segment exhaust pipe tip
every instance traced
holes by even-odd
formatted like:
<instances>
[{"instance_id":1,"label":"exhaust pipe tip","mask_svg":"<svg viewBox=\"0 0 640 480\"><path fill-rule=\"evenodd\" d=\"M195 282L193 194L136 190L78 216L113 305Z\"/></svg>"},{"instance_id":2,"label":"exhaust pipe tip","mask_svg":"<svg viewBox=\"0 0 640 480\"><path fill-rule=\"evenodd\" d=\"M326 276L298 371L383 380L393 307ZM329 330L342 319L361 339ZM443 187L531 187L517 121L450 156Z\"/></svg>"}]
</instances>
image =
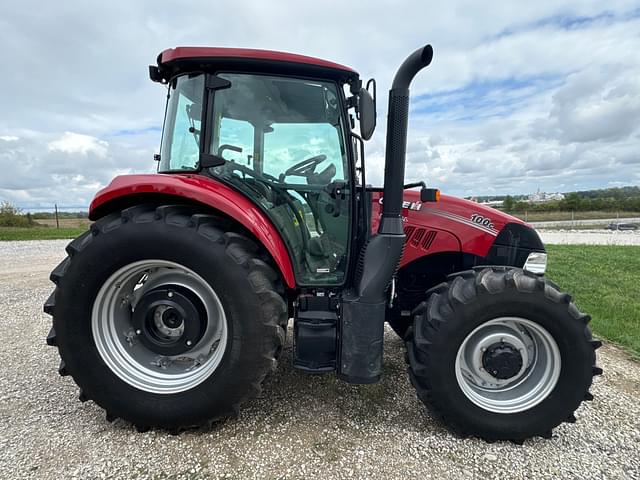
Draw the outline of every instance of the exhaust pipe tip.
<instances>
[{"instance_id":1,"label":"exhaust pipe tip","mask_svg":"<svg viewBox=\"0 0 640 480\"><path fill-rule=\"evenodd\" d=\"M392 85L392 90L401 89L408 89L411 82L417 73L422 69L428 66L431 62L433 58L433 47L429 44L418 49L408 56L399 68L394 78Z\"/></svg>"},{"instance_id":2,"label":"exhaust pipe tip","mask_svg":"<svg viewBox=\"0 0 640 480\"><path fill-rule=\"evenodd\" d=\"M423 63L424 67L428 66L431 62L433 58L433 50L432 46L429 44L422 48L421 58Z\"/></svg>"}]
</instances>

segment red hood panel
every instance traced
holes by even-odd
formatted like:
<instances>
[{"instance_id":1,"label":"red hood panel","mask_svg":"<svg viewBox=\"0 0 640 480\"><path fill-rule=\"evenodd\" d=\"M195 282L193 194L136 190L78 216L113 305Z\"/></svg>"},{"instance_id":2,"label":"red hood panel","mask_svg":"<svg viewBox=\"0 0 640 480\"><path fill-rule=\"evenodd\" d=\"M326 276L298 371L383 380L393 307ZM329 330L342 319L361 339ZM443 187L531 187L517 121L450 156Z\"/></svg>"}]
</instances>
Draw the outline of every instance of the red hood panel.
<instances>
[{"instance_id":1,"label":"red hood panel","mask_svg":"<svg viewBox=\"0 0 640 480\"><path fill-rule=\"evenodd\" d=\"M402 213L408 238L401 266L416 258L436 252L457 250L485 257L497 236L507 223L516 223L525 224L522 220L495 209L467 200L442 194L440 202L421 202L419 191L406 190L404 195L405 203ZM372 232L377 231L381 210L382 193L373 193ZM458 239L458 248L453 248L452 236Z\"/></svg>"}]
</instances>

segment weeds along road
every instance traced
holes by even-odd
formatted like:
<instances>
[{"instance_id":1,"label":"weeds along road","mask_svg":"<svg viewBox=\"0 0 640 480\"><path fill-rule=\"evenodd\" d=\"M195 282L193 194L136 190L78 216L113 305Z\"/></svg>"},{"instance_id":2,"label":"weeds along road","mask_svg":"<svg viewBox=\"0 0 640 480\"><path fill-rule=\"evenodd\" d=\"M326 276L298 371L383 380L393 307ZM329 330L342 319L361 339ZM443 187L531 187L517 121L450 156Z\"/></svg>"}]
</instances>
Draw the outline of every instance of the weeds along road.
<instances>
[{"instance_id":1,"label":"weeds along road","mask_svg":"<svg viewBox=\"0 0 640 480\"><path fill-rule=\"evenodd\" d=\"M596 400L585 404L577 411L577 424L559 426L550 440L535 438L521 446L500 442L491 444L475 439L459 439L435 422L417 399L405 372L403 343L389 330L385 339L385 370L382 382L371 386L351 386L336 380L334 375L310 376L291 368L291 336L277 372L267 381L262 397L249 402L238 418L226 421L207 431L191 431L175 437L163 432L136 433L132 426L120 420L110 424L105 421L103 411L91 402L79 403L78 390L70 378L57 376L58 352L44 343L51 321L42 311L42 304L52 289L47 274L62 259L67 241L34 241L26 242L0 242L0 339L0 478L186 478L457 478L640 478L640 365L613 347L606 346L598 350L599 362L605 372L591 388Z\"/></svg>"}]
</instances>

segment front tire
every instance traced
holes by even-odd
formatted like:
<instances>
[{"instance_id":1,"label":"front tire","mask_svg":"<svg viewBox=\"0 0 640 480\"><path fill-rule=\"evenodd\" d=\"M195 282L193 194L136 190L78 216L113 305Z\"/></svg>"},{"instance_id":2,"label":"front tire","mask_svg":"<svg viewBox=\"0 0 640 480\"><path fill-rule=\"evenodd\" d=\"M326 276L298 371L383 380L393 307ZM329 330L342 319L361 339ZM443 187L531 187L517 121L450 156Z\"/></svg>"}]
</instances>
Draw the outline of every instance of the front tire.
<instances>
[{"instance_id":1,"label":"front tire","mask_svg":"<svg viewBox=\"0 0 640 480\"><path fill-rule=\"evenodd\" d=\"M473 435L489 440L511 440L519 443L533 436L550 437L553 428L563 422L575 422L574 412L583 400L592 398L589 390L593 376L602 372L595 364L595 350L601 343L593 339L586 325L590 319L576 308L568 294L561 293L553 283L520 269L492 267L452 275L447 282L430 290L428 299L415 309L414 324L407 334L407 343L410 377L419 397L448 427L464 436Z\"/></svg>"},{"instance_id":2,"label":"front tire","mask_svg":"<svg viewBox=\"0 0 640 480\"><path fill-rule=\"evenodd\" d=\"M67 246L69 256L53 271L51 278L57 286L44 309L53 316L53 326L46 343L58 347L61 358L60 375L71 375L80 388L80 399L94 401L106 410L108 421L120 417L133 423L140 430L156 427L175 431L201 425L235 414L246 400L260 392L263 379L274 368L284 340L283 327L287 320L285 301L276 291L277 276L256 244L244 235L228 230L230 222L212 215L199 213L192 207L139 205L97 220L89 231Z\"/></svg>"}]
</instances>

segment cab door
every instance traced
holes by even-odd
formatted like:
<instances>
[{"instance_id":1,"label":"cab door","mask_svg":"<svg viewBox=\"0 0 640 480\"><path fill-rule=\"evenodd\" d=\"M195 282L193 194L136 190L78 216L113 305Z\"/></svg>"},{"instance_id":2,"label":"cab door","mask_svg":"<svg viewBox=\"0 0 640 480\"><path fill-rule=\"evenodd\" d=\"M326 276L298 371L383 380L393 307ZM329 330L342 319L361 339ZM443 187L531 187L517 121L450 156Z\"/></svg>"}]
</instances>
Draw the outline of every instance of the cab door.
<instances>
[{"instance_id":1,"label":"cab door","mask_svg":"<svg viewBox=\"0 0 640 480\"><path fill-rule=\"evenodd\" d=\"M343 116L339 106L338 86L334 82L277 77L253 74L219 73L219 77L230 82L230 87L215 92L211 109L212 123L209 153L225 160L220 166L210 169L210 173L235 186L262 207L279 229L290 251L298 284L302 286L321 285L326 286L342 284L346 278L352 223L352 188Z\"/></svg>"}]
</instances>

